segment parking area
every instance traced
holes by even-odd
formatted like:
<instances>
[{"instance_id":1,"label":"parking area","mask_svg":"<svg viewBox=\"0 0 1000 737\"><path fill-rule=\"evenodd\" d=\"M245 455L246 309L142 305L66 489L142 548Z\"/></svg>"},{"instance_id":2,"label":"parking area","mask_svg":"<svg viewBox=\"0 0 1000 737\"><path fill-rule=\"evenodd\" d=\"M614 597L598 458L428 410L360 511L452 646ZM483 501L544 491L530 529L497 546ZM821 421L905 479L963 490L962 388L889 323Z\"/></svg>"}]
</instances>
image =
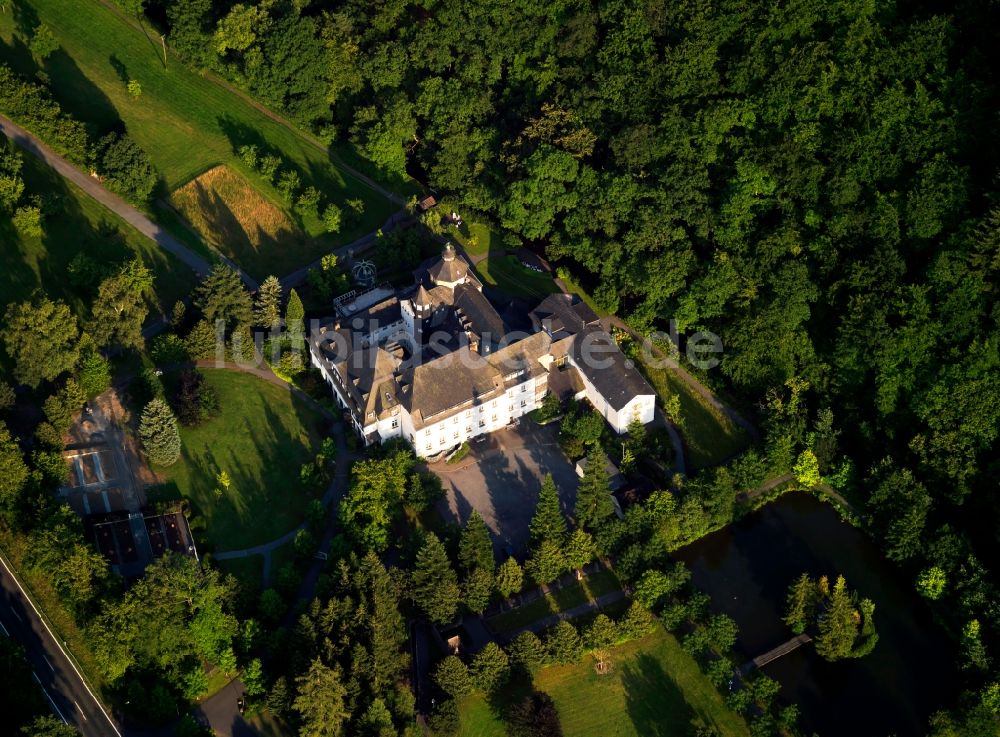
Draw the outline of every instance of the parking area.
<instances>
[{"instance_id":1,"label":"parking area","mask_svg":"<svg viewBox=\"0 0 1000 737\"><path fill-rule=\"evenodd\" d=\"M440 461L429 466L442 480L447 496L439 503L438 510L445 519L463 524L475 508L493 532L497 553L510 546L520 558L528 546L530 520L534 512L542 477L550 473L555 481L565 513L571 513L575 500L578 482L574 467L557 444L558 425L541 427L525 420L519 427L506 429L488 435L485 440L471 443L471 450L461 462L452 466Z\"/></svg>"}]
</instances>

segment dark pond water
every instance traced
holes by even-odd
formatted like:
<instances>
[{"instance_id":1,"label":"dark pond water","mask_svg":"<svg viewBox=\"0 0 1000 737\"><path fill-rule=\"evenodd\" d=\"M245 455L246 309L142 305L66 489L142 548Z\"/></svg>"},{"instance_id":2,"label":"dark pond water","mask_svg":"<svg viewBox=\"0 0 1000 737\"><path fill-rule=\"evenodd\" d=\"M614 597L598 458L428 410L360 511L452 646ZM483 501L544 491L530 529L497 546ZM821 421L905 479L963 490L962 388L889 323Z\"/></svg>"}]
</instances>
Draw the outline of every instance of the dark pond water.
<instances>
[{"instance_id":1,"label":"dark pond water","mask_svg":"<svg viewBox=\"0 0 1000 737\"><path fill-rule=\"evenodd\" d=\"M953 704L958 690L953 654L945 634L932 622L928 609L898 568L887 560L864 534L841 520L833 509L806 494L790 494L739 522L678 552L677 557L692 567L694 583L712 597L713 610L727 613L739 624L741 636L736 648L745 661L765 652L793 636L781 620L787 586L804 571L811 575L846 576L848 587L876 603L874 618L880 639L873 653L862 659L830 663L817 656L811 643L764 667L764 672L781 683L783 698L800 705L802 731L823 736L875 737L925 735L927 718L933 711Z\"/></svg>"}]
</instances>

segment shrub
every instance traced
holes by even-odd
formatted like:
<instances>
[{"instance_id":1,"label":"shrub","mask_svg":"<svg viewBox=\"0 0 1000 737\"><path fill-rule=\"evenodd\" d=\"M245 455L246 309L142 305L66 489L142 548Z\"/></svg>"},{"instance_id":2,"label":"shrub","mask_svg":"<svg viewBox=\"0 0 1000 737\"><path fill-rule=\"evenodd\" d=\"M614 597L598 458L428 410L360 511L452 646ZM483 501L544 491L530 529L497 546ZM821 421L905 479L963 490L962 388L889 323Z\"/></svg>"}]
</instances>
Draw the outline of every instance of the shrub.
<instances>
[{"instance_id":1,"label":"shrub","mask_svg":"<svg viewBox=\"0 0 1000 737\"><path fill-rule=\"evenodd\" d=\"M187 426L195 426L218 414L220 409L218 395L214 388L205 381L203 374L193 369L186 369L181 372L175 397L175 403L180 422Z\"/></svg>"},{"instance_id":2,"label":"shrub","mask_svg":"<svg viewBox=\"0 0 1000 737\"><path fill-rule=\"evenodd\" d=\"M7 65L0 63L0 110L30 130L57 151L78 165L84 165L88 157L87 133L84 125L64 114L57 103L53 101L47 89L39 85L25 81L13 73Z\"/></svg>"},{"instance_id":3,"label":"shrub","mask_svg":"<svg viewBox=\"0 0 1000 737\"><path fill-rule=\"evenodd\" d=\"M297 207L304 212L315 212L320 200L320 192L313 186L309 186L298 196L297 203Z\"/></svg>"},{"instance_id":4,"label":"shrub","mask_svg":"<svg viewBox=\"0 0 1000 737\"><path fill-rule=\"evenodd\" d=\"M166 365L183 362L189 359L184 341L174 333L164 333L153 339L150 349L151 356L157 365Z\"/></svg>"},{"instance_id":5,"label":"shrub","mask_svg":"<svg viewBox=\"0 0 1000 737\"><path fill-rule=\"evenodd\" d=\"M291 204L294 200L296 194L301 186L300 177L297 171L293 170L286 170L281 172L278 178L277 188L287 203Z\"/></svg>"},{"instance_id":6,"label":"shrub","mask_svg":"<svg viewBox=\"0 0 1000 737\"><path fill-rule=\"evenodd\" d=\"M249 144L247 145L240 146L237 153L242 162L251 169L256 170L258 163L258 150L256 145Z\"/></svg>"},{"instance_id":7,"label":"shrub","mask_svg":"<svg viewBox=\"0 0 1000 737\"><path fill-rule=\"evenodd\" d=\"M131 138L124 134L110 133L99 141L95 148L95 158L98 170L108 188L127 199L140 204L148 201L156 185L157 178L155 170L147 155Z\"/></svg>"},{"instance_id":8,"label":"shrub","mask_svg":"<svg viewBox=\"0 0 1000 737\"><path fill-rule=\"evenodd\" d=\"M41 237L43 234L41 210L35 206L21 206L16 209L12 219L12 223L19 234L24 237Z\"/></svg>"},{"instance_id":9,"label":"shrub","mask_svg":"<svg viewBox=\"0 0 1000 737\"><path fill-rule=\"evenodd\" d=\"M282 163L281 157L271 154L267 154L260 158L260 173L269 181L273 181L274 176Z\"/></svg>"},{"instance_id":10,"label":"shrub","mask_svg":"<svg viewBox=\"0 0 1000 737\"><path fill-rule=\"evenodd\" d=\"M331 233L335 233L339 232L342 226L343 218L343 213L341 209L334 204L330 204L324 209L322 217L324 226L327 232Z\"/></svg>"}]
</instances>

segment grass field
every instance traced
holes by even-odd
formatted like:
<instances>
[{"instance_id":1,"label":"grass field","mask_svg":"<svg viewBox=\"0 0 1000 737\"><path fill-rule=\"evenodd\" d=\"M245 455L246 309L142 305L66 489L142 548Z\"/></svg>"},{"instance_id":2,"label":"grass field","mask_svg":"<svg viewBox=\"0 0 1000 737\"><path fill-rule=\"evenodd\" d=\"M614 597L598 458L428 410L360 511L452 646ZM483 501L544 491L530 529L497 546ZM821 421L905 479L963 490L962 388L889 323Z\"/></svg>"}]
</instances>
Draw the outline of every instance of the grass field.
<instances>
[{"instance_id":1,"label":"grass field","mask_svg":"<svg viewBox=\"0 0 1000 737\"><path fill-rule=\"evenodd\" d=\"M185 498L191 501L195 515L204 519L204 536L209 544L220 550L244 548L270 541L290 531L302 521L311 492L298 481L298 470L317 450L324 427L323 418L284 389L249 375L226 370L203 370L207 380L218 392L221 414L196 428L181 428L182 458L164 472L166 483L151 495L155 499ZM219 485L215 477L224 470L231 476L231 489L220 497L214 491Z\"/></svg>"},{"instance_id":2,"label":"grass field","mask_svg":"<svg viewBox=\"0 0 1000 737\"><path fill-rule=\"evenodd\" d=\"M169 201L207 243L254 274L287 274L310 260L311 252L306 236L279 206L267 199L244 178L226 166L220 165L209 170L172 193Z\"/></svg>"},{"instance_id":3,"label":"grass field","mask_svg":"<svg viewBox=\"0 0 1000 737\"><path fill-rule=\"evenodd\" d=\"M187 295L197 282L194 272L46 166L30 154L23 153L24 166L22 170L27 193L41 195L45 200L44 235L40 238L20 236L7 219L0 221L0 313L7 303L26 300L36 288L43 288L51 297L66 301L78 315L85 316L97 284L73 287L67 279L67 267L78 253L86 254L102 265L120 263L137 256L154 272L158 304L153 306L156 312L168 311L176 300Z\"/></svg>"},{"instance_id":4,"label":"grass field","mask_svg":"<svg viewBox=\"0 0 1000 737\"><path fill-rule=\"evenodd\" d=\"M583 581L551 592L545 596L525 605L499 615L489 620L489 627L497 632L506 632L516 630L552 614L568 610L621 588L620 583L612 571L601 571L586 577Z\"/></svg>"},{"instance_id":5,"label":"grass field","mask_svg":"<svg viewBox=\"0 0 1000 737\"><path fill-rule=\"evenodd\" d=\"M162 194L170 192L220 163L234 168L273 201L281 201L275 189L243 164L234 152L241 145L251 143L278 153L301 172L303 186L314 185L322 192L325 200L341 205L349 198L365 200L365 212L358 222L333 237L324 235L313 240L305 264L338 243L348 242L379 227L396 207L357 178L336 167L329 154L278 121L273 120L241 96L190 70L174 56L164 65L159 37L151 27L142 33L97 0L22 0L0 15L0 58L25 76L34 77L39 70L26 45L31 29L44 21L63 46L41 68L51 81L54 96L67 112L86 123L93 136L124 124L129 134L147 151L164 180ZM323 230L317 216L296 217L298 226L311 235L320 236ZM141 83L142 95L136 99L127 92L125 81L131 79Z\"/></svg>"},{"instance_id":6,"label":"grass field","mask_svg":"<svg viewBox=\"0 0 1000 737\"><path fill-rule=\"evenodd\" d=\"M551 696L558 710L564 737L688 737L699 727L712 727L720 737L746 737L749 732L743 720L726 707L723 699L672 635L658 627L654 633L641 640L627 643L611 650L612 673L602 676L596 675L590 655L575 665L546 667L535 675L534 688ZM465 698L460 706L460 737L505 737L506 728L494 709L480 695ZM500 709L527 694L528 684L513 684L498 700Z\"/></svg>"},{"instance_id":7,"label":"grass field","mask_svg":"<svg viewBox=\"0 0 1000 737\"><path fill-rule=\"evenodd\" d=\"M652 366L643 360L640 351L638 365L661 399L674 395L679 397L682 425L680 430L686 445L688 465L695 470L720 464L726 459L746 448L750 441L745 431L708 404L670 370L663 367Z\"/></svg>"}]
</instances>

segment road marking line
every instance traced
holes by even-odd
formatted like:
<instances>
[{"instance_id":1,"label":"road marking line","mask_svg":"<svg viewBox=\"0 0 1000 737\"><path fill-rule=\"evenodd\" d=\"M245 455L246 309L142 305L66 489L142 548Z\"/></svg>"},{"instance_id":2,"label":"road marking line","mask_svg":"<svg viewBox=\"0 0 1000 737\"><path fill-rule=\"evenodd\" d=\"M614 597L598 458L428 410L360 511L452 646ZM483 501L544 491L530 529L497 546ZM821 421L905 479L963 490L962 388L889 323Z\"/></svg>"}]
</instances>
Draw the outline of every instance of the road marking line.
<instances>
[{"instance_id":1,"label":"road marking line","mask_svg":"<svg viewBox=\"0 0 1000 737\"><path fill-rule=\"evenodd\" d=\"M78 703L74 699L74 704L80 713L84 720L84 721L88 721L87 717Z\"/></svg>"},{"instance_id":2,"label":"road marking line","mask_svg":"<svg viewBox=\"0 0 1000 737\"><path fill-rule=\"evenodd\" d=\"M10 636L9 632L2 622L0 622L0 627L5 635L9 637Z\"/></svg>"},{"instance_id":3,"label":"road marking line","mask_svg":"<svg viewBox=\"0 0 1000 737\"><path fill-rule=\"evenodd\" d=\"M55 674L55 670L51 662L46 655L42 654L42 657L49 668Z\"/></svg>"},{"instance_id":4,"label":"road marking line","mask_svg":"<svg viewBox=\"0 0 1000 737\"><path fill-rule=\"evenodd\" d=\"M16 617L19 622L24 623L24 621L23 617L19 614L15 608L11 607L11 613Z\"/></svg>"},{"instance_id":5,"label":"road marking line","mask_svg":"<svg viewBox=\"0 0 1000 737\"><path fill-rule=\"evenodd\" d=\"M56 714L66 725L68 721L65 717L41 682L36 672L33 669L32 674L43 693L45 695Z\"/></svg>"},{"instance_id":6,"label":"road marking line","mask_svg":"<svg viewBox=\"0 0 1000 737\"><path fill-rule=\"evenodd\" d=\"M55 643L71 666L82 684L101 711L117 736L122 737L121 733L101 702L97 698L73 661L62 645L60 641L51 630L48 624L39 611L31 598L27 593L14 573L8 565L3 555L0 555L0 563L16 585L35 612L39 620L43 625L50 637Z\"/></svg>"}]
</instances>

